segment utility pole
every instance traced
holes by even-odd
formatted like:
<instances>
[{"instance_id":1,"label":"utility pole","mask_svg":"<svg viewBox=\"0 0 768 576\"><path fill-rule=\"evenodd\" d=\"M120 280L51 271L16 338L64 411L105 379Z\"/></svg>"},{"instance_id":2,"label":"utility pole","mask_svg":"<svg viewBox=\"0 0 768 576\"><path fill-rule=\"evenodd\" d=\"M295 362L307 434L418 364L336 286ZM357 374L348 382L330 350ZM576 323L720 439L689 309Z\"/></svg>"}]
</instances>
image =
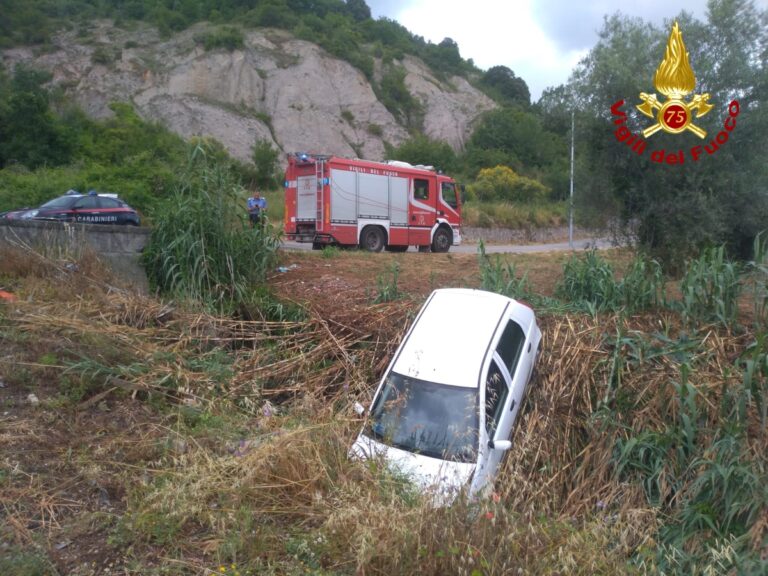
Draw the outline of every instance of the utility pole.
<instances>
[{"instance_id":1,"label":"utility pole","mask_svg":"<svg viewBox=\"0 0 768 576\"><path fill-rule=\"evenodd\" d=\"M570 189L569 212L569 248L573 251L573 206L574 184L574 129L575 125L574 116L574 110L572 109L571 141L570 160Z\"/></svg>"}]
</instances>

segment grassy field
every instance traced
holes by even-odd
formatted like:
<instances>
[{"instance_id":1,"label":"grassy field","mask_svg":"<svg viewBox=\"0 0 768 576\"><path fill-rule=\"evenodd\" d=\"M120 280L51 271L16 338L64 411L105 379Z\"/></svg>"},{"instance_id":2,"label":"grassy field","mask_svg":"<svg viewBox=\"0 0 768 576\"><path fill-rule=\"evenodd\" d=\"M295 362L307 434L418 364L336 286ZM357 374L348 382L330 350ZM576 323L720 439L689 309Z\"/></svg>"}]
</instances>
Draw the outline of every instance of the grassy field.
<instances>
[{"instance_id":1,"label":"grassy field","mask_svg":"<svg viewBox=\"0 0 768 576\"><path fill-rule=\"evenodd\" d=\"M553 253L489 259L453 254L374 254L328 249L312 253L285 253L267 282L278 299L257 318L211 315L191 305L123 292L92 257L73 267L12 251L0 253L0 289L13 295L0 301L0 574L242 574L640 574L657 572L687 574L761 573L767 553L765 368L768 340L764 338L763 277L742 273L732 302L727 263L702 265L697 274L661 287L650 268L638 273L633 253L617 250L590 256ZM434 511L408 482L377 463L350 462L346 453L361 425L351 405L367 402L411 318L431 289L449 286L492 287L524 297L536 307L543 333L542 352L514 443L489 500Z\"/></svg>"}]
</instances>

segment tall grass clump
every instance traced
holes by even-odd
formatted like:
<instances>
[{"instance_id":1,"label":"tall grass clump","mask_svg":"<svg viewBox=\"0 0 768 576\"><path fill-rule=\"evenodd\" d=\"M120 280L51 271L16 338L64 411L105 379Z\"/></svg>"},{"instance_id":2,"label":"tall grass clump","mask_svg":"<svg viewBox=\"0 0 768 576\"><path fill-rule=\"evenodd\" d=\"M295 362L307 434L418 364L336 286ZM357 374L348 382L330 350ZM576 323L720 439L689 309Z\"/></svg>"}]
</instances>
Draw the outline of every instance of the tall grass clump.
<instances>
[{"instance_id":1,"label":"tall grass clump","mask_svg":"<svg viewBox=\"0 0 768 576\"><path fill-rule=\"evenodd\" d=\"M617 288L623 307L631 311L646 310L666 305L665 290L665 281L661 265L656 259L649 259L638 254L632 262L626 274L618 283Z\"/></svg>"},{"instance_id":2,"label":"tall grass clump","mask_svg":"<svg viewBox=\"0 0 768 576\"><path fill-rule=\"evenodd\" d=\"M400 268L398 263L394 262L390 268L391 275L389 280L380 275L377 278L377 293L373 302L376 304L395 301L401 298L403 294L398 286Z\"/></svg>"},{"instance_id":3,"label":"tall grass clump","mask_svg":"<svg viewBox=\"0 0 768 576\"><path fill-rule=\"evenodd\" d=\"M242 302L253 285L264 281L267 271L276 263L279 234L269 225L251 227L240 199L243 195L242 187L229 169L221 164L209 159L204 147L198 146L191 152L187 166L168 198L162 200L152 212L154 226L151 238L144 254L144 262L151 285L160 292L179 298L199 301L220 309L226 304Z\"/></svg>"},{"instance_id":4,"label":"tall grass clump","mask_svg":"<svg viewBox=\"0 0 768 576\"><path fill-rule=\"evenodd\" d=\"M489 228L531 229L536 228L561 226L567 221L565 202L542 202L538 203L514 204L507 202L485 202L469 201L463 207L462 218L465 226Z\"/></svg>"},{"instance_id":5,"label":"tall grass clump","mask_svg":"<svg viewBox=\"0 0 768 576\"><path fill-rule=\"evenodd\" d=\"M748 278L747 283L751 288L754 306L755 325L759 327L765 327L768 320L768 237L767 239L764 231L756 236L753 245L753 259L747 263Z\"/></svg>"},{"instance_id":6,"label":"tall grass clump","mask_svg":"<svg viewBox=\"0 0 768 576\"><path fill-rule=\"evenodd\" d=\"M740 272L738 264L728 260L725 255L725 247L707 248L698 259L689 262L680 285L681 295L680 307L683 318L688 324L715 322L728 326L736 321L738 310L737 300L740 292Z\"/></svg>"},{"instance_id":7,"label":"tall grass clump","mask_svg":"<svg viewBox=\"0 0 768 576\"><path fill-rule=\"evenodd\" d=\"M622 280L617 280L612 266L593 249L582 256L574 256L564 264L563 277L556 289L557 296L578 305L589 312L626 310L632 312L649 309L664 304L664 278L660 264L654 260L649 260L642 255L636 256Z\"/></svg>"},{"instance_id":8,"label":"tall grass clump","mask_svg":"<svg viewBox=\"0 0 768 576\"><path fill-rule=\"evenodd\" d=\"M481 239L478 250L479 265L481 276L481 289L497 293L516 299L530 299L531 293L528 286L527 275L518 276L515 266L509 263L502 263L501 259L498 254L492 259L486 253L484 243Z\"/></svg>"},{"instance_id":9,"label":"tall grass clump","mask_svg":"<svg viewBox=\"0 0 768 576\"><path fill-rule=\"evenodd\" d=\"M595 310L615 309L618 305L620 300L612 266L593 249L589 251L582 257L572 257L564 264L563 277L556 289L556 294L560 297L573 302L589 303Z\"/></svg>"},{"instance_id":10,"label":"tall grass clump","mask_svg":"<svg viewBox=\"0 0 768 576\"><path fill-rule=\"evenodd\" d=\"M704 340L692 341L682 331L676 341L656 334L646 342L636 334L634 344L627 343L617 350L626 368L623 372L633 388L620 395L623 401L604 405L600 420L603 430L615 430L612 459L616 478L624 486L640 486L647 505L658 511L661 521L655 538L657 545L637 552L633 561L645 572L665 574L764 574L768 568L765 554L768 506L768 470L764 453L765 442L766 358L765 338L761 337L729 366L715 364L710 358L726 340L716 340L708 351ZM664 366L677 370L677 376L660 374ZM718 362L729 363L724 352ZM642 372L643 377L630 376Z\"/></svg>"}]
</instances>

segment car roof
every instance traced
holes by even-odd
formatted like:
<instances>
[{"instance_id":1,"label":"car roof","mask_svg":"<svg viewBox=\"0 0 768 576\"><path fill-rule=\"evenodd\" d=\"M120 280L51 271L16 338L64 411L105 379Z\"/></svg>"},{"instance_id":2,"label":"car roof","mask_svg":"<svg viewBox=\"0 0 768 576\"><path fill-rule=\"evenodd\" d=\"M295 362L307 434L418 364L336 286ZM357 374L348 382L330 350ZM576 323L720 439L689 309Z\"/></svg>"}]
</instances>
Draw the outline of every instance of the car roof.
<instances>
[{"instance_id":1,"label":"car roof","mask_svg":"<svg viewBox=\"0 0 768 576\"><path fill-rule=\"evenodd\" d=\"M528 335L530 326L535 320L533 313L529 308L508 297L486 291L466 289L440 289L432 293L401 347L392 368L397 373L412 377L448 385L477 387L479 383L479 374L487 352L502 317L512 314Z\"/></svg>"},{"instance_id":2,"label":"car roof","mask_svg":"<svg viewBox=\"0 0 768 576\"><path fill-rule=\"evenodd\" d=\"M104 197L108 198L119 199L118 194L114 193L100 193L93 195L89 194L75 193L68 193L53 199L64 198L71 198L78 199L84 197L93 196Z\"/></svg>"}]
</instances>

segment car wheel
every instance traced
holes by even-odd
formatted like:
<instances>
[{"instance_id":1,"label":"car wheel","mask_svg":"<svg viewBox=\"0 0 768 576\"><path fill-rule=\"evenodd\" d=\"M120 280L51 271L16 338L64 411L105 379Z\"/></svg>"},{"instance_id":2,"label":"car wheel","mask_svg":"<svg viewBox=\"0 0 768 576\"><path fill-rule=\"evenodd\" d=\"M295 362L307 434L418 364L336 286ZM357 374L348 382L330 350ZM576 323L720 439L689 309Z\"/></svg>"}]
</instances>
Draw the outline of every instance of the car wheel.
<instances>
[{"instance_id":1,"label":"car wheel","mask_svg":"<svg viewBox=\"0 0 768 576\"><path fill-rule=\"evenodd\" d=\"M447 229L443 227L439 227L434 234L432 244L432 251L438 253L447 253L452 243L452 233Z\"/></svg>"},{"instance_id":2,"label":"car wheel","mask_svg":"<svg viewBox=\"0 0 768 576\"><path fill-rule=\"evenodd\" d=\"M384 232L379 226L369 226L364 228L361 235L361 247L370 252L380 252L385 247L386 241Z\"/></svg>"}]
</instances>

